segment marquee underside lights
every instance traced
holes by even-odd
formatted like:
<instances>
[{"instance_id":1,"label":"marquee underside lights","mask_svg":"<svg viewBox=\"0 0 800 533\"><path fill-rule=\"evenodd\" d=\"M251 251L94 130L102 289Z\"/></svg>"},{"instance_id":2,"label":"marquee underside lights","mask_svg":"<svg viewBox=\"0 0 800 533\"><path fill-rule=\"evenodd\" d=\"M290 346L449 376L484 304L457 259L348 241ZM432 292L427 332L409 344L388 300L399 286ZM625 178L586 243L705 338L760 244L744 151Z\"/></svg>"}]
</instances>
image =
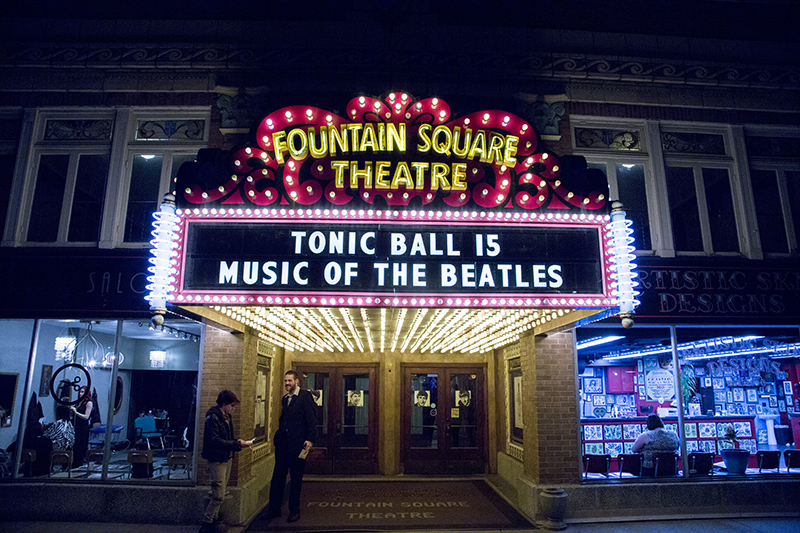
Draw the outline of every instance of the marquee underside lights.
<instances>
[{"instance_id":1,"label":"marquee underside lights","mask_svg":"<svg viewBox=\"0 0 800 533\"><path fill-rule=\"evenodd\" d=\"M537 327L545 327L549 322L568 316L571 311L567 309L472 309L390 308L376 309L227 306L212 306L214 310L258 331L261 338L291 351L338 352L373 352L377 348L382 352L409 353L483 353L518 340L521 334Z\"/></svg>"}]
</instances>

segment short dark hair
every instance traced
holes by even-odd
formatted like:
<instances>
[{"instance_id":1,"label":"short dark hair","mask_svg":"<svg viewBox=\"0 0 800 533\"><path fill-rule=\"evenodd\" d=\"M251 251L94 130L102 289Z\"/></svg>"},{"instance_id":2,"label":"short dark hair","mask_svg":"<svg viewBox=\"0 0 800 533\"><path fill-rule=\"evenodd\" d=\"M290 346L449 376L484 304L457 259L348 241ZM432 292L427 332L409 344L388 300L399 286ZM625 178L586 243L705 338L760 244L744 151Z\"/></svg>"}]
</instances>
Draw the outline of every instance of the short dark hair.
<instances>
[{"instance_id":1,"label":"short dark hair","mask_svg":"<svg viewBox=\"0 0 800 533\"><path fill-rule=\"evenodd\" d=\"M241 403L236 394L229 390L222 390L219 394L216 401L217 406L222 407L220 406L231 404L237 404Z\"/></svg>"},{"instance_id":2,"label":"short dark hair","mask_svg":"<svg viewBox=\"0 0 800 533\"><path fill-rule=\"evenodd\" d=\"M285 376L292 375L293 375L295 380L299 379L299 374L294 370L290 370L285 373Z\"/></svg>"},{"instance_id":3,"label":"short dark hair","mask_svg":"<svg viewBox=\"0 0 800 533\"><path fill-rule=\"evenodd\" d=\"M653 430L657 428L664 428L664 424L661 418L656 414L650 414L648 417L646 422L648 430Z\"/></svg>"}]
</instances>

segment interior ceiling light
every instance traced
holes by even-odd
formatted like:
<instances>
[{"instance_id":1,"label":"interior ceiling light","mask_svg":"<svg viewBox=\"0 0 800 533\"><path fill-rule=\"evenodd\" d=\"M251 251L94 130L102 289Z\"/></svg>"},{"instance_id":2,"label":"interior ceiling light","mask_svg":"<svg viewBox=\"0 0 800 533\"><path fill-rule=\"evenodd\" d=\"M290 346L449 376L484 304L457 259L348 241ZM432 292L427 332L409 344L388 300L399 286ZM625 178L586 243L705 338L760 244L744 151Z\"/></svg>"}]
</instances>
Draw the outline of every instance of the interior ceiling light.
<instances>
[{"instance_id":1,"label":"interior ceiling light","mask_svg":"<svg viewBox=\"0 0 800 533\"><path fill-rule=\"evenodd\" d=\"M591 347L597 346L613 342L617 340L625 338L624 336L610 335L603 337L596 337L582 341L577 343L577 350L585 349Z\"/></svg>"},{"instance_id":2,"label":"interior ceiling light","mask_svg":"<svg viewBox=\"0 0 800 533\"><path fill-rule=\"evenodd\" d=\"M484 353L519 340L521 334L571 312L548 309L485 309L373 308L333 308L214 306L214 310L258 331L261 338L271 343L292 351L359 352L379 350L400 353Z\"/></svg>"}]
</instances>

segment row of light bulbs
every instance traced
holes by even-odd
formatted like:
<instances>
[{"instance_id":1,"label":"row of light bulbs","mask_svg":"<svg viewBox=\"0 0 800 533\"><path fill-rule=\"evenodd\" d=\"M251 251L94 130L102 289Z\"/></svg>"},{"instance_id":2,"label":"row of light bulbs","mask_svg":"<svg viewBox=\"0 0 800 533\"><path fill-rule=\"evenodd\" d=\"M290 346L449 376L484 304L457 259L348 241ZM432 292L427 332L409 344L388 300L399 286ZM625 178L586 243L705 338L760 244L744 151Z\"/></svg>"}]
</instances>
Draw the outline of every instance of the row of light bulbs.
<instances>
[{"instance_id":1,"label":"row of light bulbs","mask_svg":"<svg viewBox=\"0 0 800 533\"><path fill-rule=\"evenodd\" d=\"M346 308L327 308L215 306L215 310L259 332L260 338L291 351L356 352L374 352L378 345L381 352L412 353L484 353L516 341L522 333L569 313L570 309L436 309L420 308L380 309L379 318L370 315L378 310ZM379 333L379 345L373 338L373 329ZM373 327L379 323L379 329Z\"/></svg>"}]
</instances>

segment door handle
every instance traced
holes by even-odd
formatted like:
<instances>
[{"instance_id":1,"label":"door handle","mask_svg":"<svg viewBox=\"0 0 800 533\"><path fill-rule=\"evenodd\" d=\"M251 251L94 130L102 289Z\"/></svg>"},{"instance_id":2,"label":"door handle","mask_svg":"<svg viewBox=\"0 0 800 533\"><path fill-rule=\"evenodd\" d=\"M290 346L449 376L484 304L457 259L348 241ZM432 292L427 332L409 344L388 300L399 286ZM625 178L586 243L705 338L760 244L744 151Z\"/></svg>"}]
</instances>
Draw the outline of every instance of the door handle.
<instances>
[{"instance_id":1,"label":"door handle","mask_svg":"<svg viewBox=\"0 0 800 533\"><path fill-rule=\"evenodd\" d=\"M337 422L335 427L336 435L337 437L341 435L341 423L339 422Z\"/></svg>"}]
</instances>

